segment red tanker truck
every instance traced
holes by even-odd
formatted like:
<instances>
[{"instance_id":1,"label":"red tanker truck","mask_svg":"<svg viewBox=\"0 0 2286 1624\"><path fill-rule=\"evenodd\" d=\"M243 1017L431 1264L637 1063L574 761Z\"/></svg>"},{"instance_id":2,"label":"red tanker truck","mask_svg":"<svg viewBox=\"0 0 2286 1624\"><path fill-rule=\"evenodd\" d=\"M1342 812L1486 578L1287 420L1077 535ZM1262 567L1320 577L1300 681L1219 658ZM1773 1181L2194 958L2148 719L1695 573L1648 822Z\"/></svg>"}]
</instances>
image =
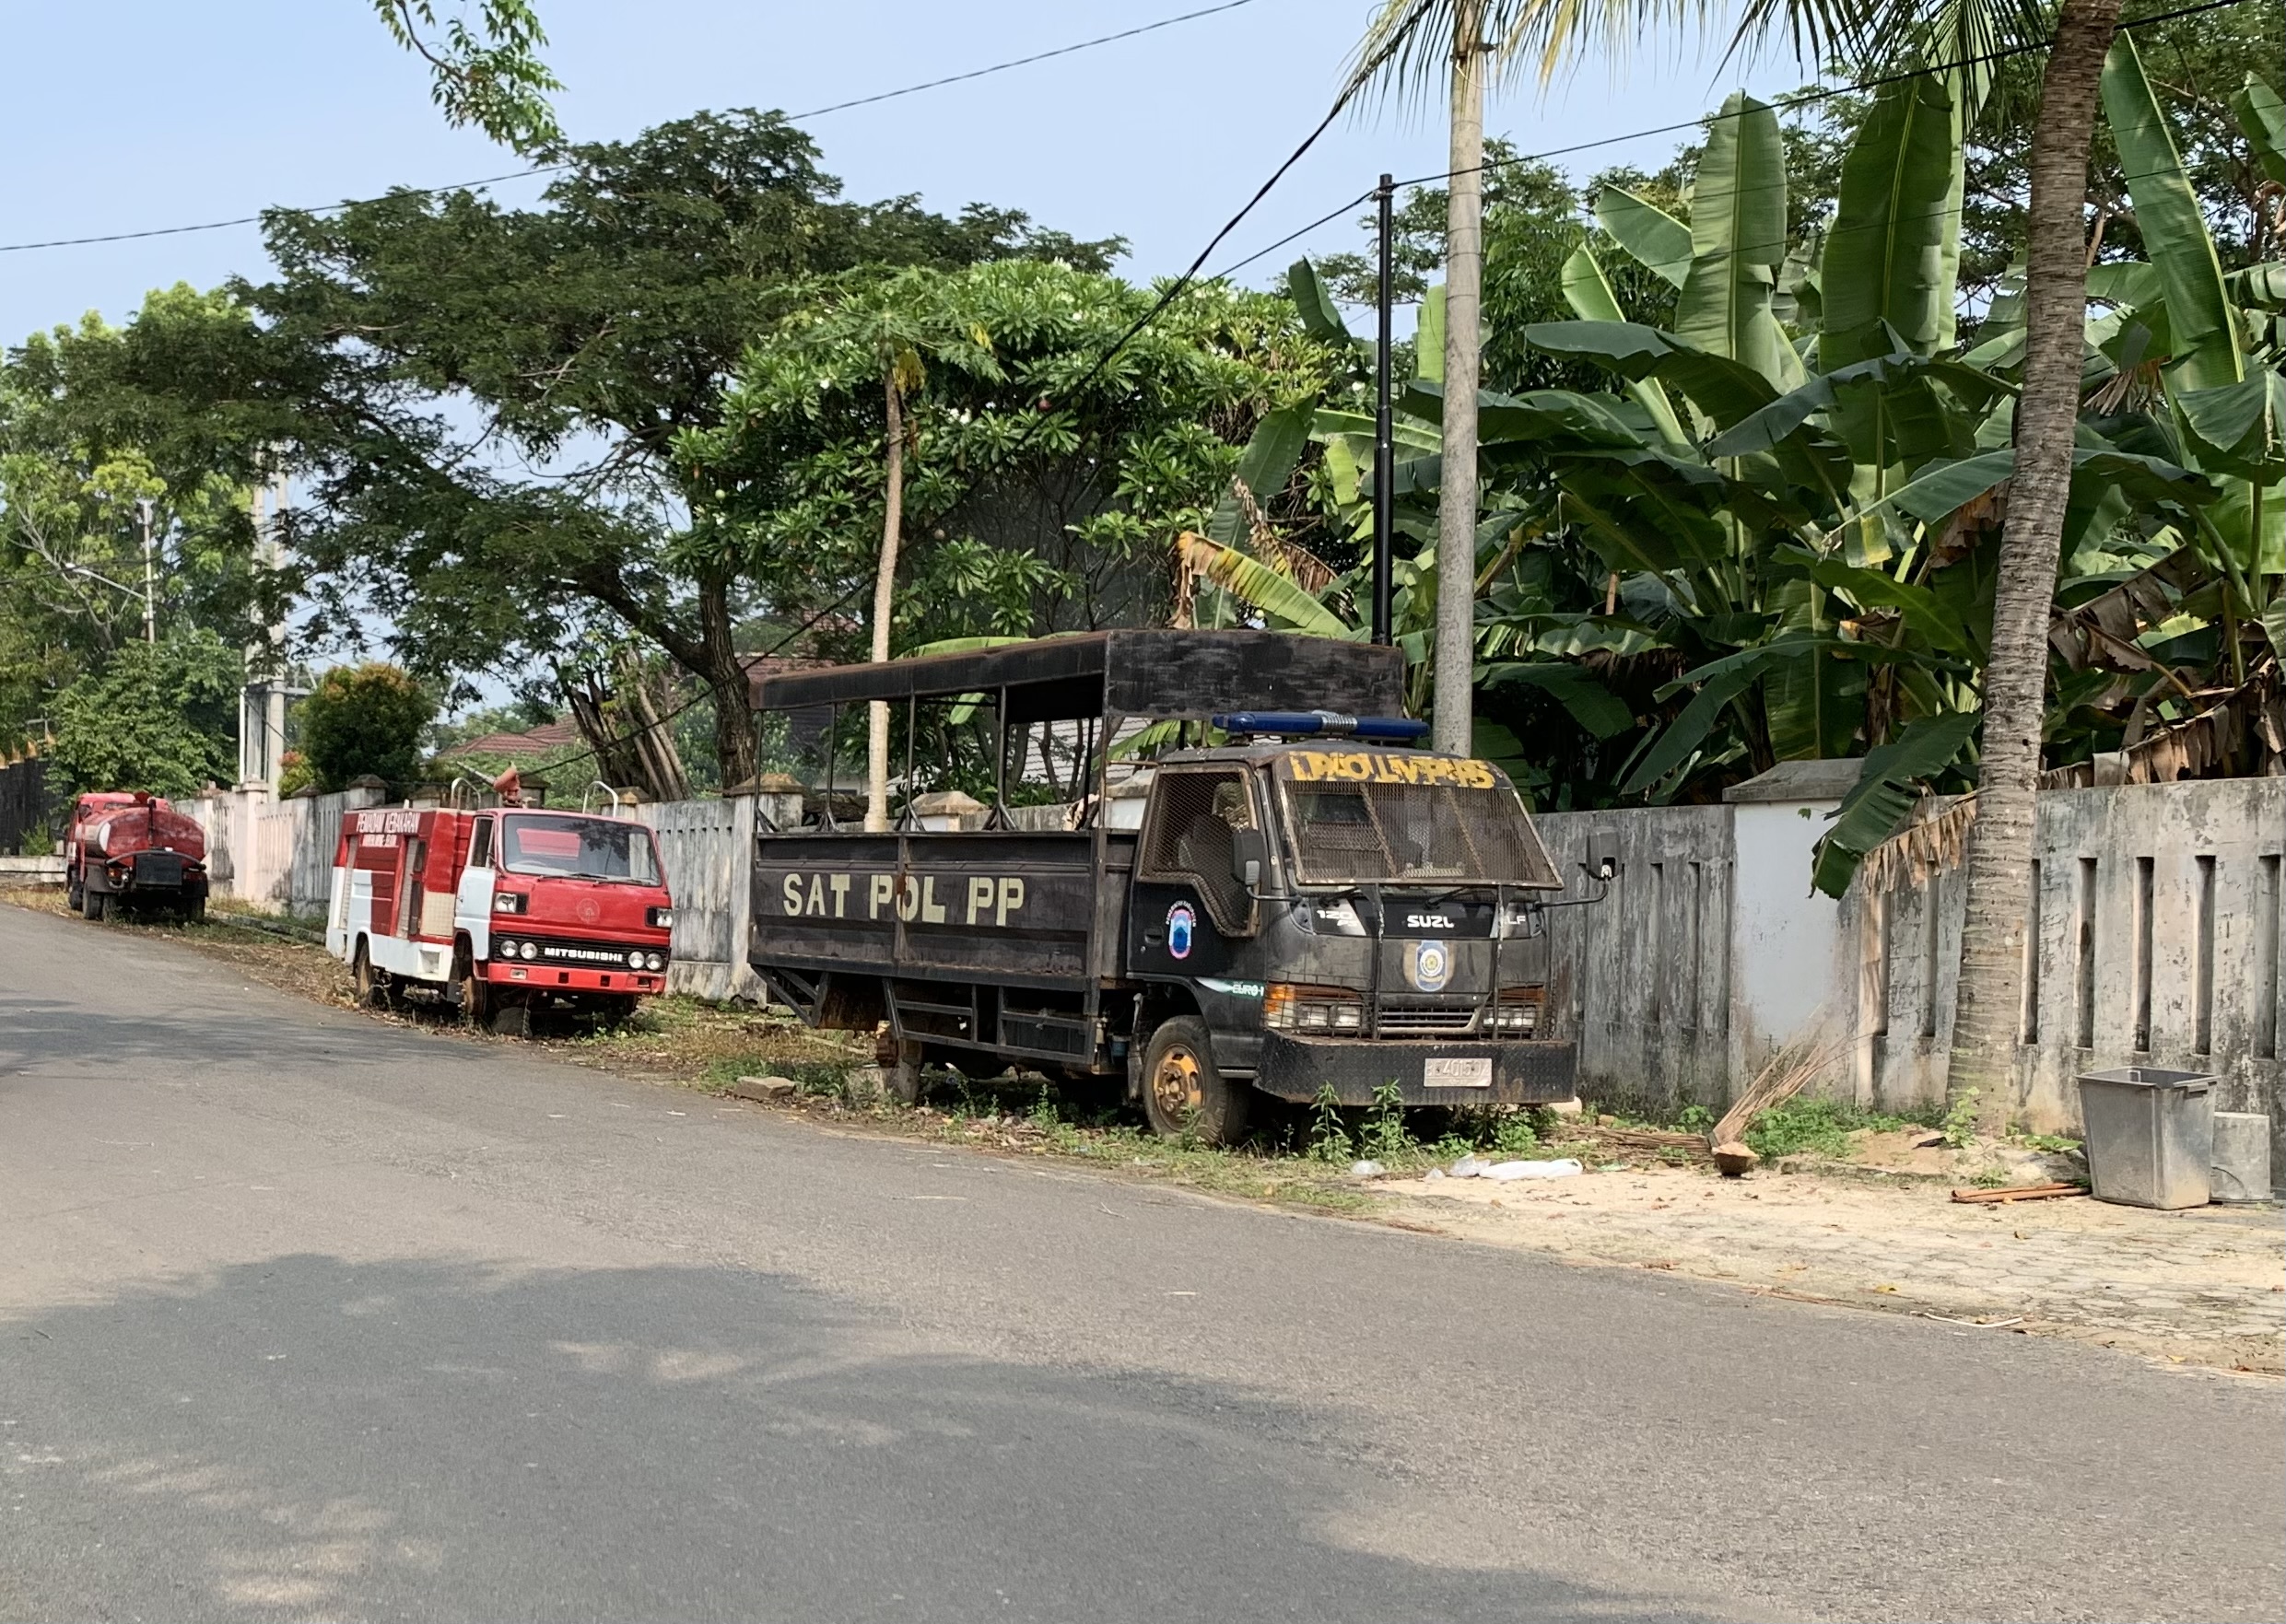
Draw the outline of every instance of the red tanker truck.
<instances>
[{"instance_id":1,"label":"red tanker truck","mask_svg":"<svg viewBox=\"0 0 2286 1624\"><path fill-rule=\"evenodd\" d=\"M385 1008L409 991L458 1008L466 1020L521 1035L537 1010L564 1006L618 1021L665 988L674 909L651 829L631 820L510 806L475 811L400 807L350 811L343 818L326 934L328 950L351 966L360 1000Z\"/></svg>"},{"instance_id":2,"label":"red tanker truck","mask_svg":"<svg viewBox=\"0 0 2286 1624\"><path fill-rule=\"evenodd\" d=\"M86 792L77 798L65 836L66 894L70 905L90 919L100 920L120 911L164 911L190 920L204 917L208 890L203 827L165 800L142 791Z\"/></svg>"}]
</instances>

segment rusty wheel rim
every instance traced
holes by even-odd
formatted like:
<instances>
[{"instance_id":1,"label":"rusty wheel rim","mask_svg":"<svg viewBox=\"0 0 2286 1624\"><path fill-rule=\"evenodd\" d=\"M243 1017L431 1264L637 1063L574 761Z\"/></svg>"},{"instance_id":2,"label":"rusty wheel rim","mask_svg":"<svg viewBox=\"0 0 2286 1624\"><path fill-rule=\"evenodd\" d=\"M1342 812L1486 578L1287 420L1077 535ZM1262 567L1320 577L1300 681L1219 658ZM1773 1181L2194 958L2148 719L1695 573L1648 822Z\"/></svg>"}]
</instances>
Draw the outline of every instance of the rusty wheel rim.
<instances>
[{"instance_id":1,"label":"rusty wheel rim","mask_svg":"<svg viewBox=\"0 0 2286 1624\"><path fill-rule=\"evenodd\" d=\"M1162 1057L1152 1079L1153 1096L1162 1115L1170 1121L1179 1121L1201 1107L1204 1097L1200 1082L1201 1068L1197 1057L1184 1046L1171 1046Z\"/></svg>"}]
</instances>

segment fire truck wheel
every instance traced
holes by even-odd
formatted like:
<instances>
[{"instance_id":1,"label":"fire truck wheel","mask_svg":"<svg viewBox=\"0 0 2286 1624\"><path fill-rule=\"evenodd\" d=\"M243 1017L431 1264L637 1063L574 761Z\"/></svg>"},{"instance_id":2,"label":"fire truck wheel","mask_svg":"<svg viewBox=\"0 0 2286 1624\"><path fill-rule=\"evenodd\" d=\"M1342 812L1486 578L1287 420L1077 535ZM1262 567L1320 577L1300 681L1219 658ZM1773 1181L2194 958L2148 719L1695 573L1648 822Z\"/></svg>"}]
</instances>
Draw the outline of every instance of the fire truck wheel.
<instances>
[{"instance_id":1,"label":"fire truck wheel","mask_svg":"<svg viewBox=\"0 0 2286 1624\"><path fill-rule=\"evenodd\" d=\"M455 987L461 1020L466 1024L480 1028L485 1025L490 1011L489 986L471 958L464 952L455 961Z\"/></svg>"},{"instance_id":2,"label":"fire truck wheel","mask_svg":"<svg viewBox=\"0 0 2286 1624\"><path fill-rule=\"evenodd\" d=\"M1250 1088L1246 1082L1225 1080L1213 1063L1209 1034L1203 1021L1187 1015L1164 1022L1152 1033L1143 1065L1143 1106L1149 1125L1159 1137L1172 1139L1188 1136L1209 1146L1234 1143L1244 1134Z\"/></svg>"},{"instance_id":3,"label":"fire truck wheel","mask_svg":"<svg viewBox=\"0 0 2286 1624\"><path fill-rule=\"evenodd\" d=\"M368 1008L387 1009L393 1007L396 1001L394 990L371 964L366 942L360 938L353 964L353 979L358 1001Z\"/></svg>"}]
</instances>

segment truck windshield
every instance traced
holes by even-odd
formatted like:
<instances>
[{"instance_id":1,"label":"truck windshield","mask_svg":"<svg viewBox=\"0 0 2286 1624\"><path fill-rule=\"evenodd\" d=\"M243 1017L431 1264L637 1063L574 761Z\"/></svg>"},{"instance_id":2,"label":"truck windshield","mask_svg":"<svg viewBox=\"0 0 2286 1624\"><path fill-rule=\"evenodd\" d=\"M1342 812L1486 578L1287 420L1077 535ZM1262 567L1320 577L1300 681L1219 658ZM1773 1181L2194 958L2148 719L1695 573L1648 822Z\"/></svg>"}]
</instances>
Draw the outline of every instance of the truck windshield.
<instances>
[{"instance_id":1,"label":"truck windshield","mask_svg":"<svg viewBox=\"0 0 2286 1624\"><path fill-rule=\"evenodd\" d=\"M1296 877L1306 884L1346 884L1365 882L1447 884L1478 882L1561 890L1561 881L1511 789L1486 764L1434 762L1434 766L1475 769L1444 774L1446 783L1385 781L1377 763L1386 758L1408 769L1431 766L1433 758L1360 756L1354 760L1376 765L1355 774L1313 771L1309 758L1280 763L1277 776L1290 817Z\"/></svg>"},{"instance_id":2,"label":"truck windshield","mask_svg":"<svg viewBox=\"0 0 2286 1624\"><path fill-rule=\"evenodd\" d=\"M510 872L658 884L659 867L650 831L641 825L587 816L521 813L502 820L501 865Z\"/></svg>"}]
</instances>

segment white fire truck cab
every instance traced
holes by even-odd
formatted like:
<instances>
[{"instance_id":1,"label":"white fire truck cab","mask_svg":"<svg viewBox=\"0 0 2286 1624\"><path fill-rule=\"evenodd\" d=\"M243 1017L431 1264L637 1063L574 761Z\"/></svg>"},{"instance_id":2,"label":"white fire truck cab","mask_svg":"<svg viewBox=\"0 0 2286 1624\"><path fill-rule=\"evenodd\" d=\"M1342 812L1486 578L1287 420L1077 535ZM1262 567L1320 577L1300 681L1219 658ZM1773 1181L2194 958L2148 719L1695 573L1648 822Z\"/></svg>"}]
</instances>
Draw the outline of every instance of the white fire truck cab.
<instances>
[{"instance_id":1,"label":"white fire truck cab","mask_svg":"<svg viewBox=\"0 0 2286 1624\"><path fill-rule=\"evenodd\" d=\"M387 1008L409 993L459 1008L464 1019L510 1034L527 1034L534 1012L550 1008L582 1010L616 1022L665 988L674 912L655 840L644 824L615 817L509 806L471 811L404 807L346 812L336 853L326 938L329 952L351 965L361 1002Z\"/></svg>"}]
</instances>

